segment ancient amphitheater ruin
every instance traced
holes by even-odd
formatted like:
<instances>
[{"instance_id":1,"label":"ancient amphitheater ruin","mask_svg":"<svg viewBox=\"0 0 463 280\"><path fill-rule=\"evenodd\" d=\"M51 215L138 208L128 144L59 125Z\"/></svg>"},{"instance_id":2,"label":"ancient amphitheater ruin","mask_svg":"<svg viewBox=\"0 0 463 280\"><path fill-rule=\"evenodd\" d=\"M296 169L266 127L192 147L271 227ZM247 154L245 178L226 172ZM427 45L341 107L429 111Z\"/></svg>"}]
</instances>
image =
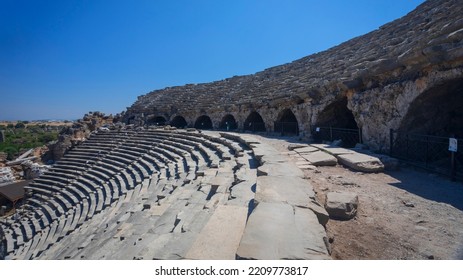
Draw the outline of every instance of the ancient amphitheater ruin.
<instances>
[{"instance_id":1,"label":"ancient amphitheater ruin","mask_svg":"<svg viewBox=\"0 0 463 280\"><path fill-rule=\"evenodd\" d=\"M412 131L429 134L438 133L461 133L463 128L462 97L460 93L462 84L462 49L463 23L461 18L462 4L458 1L427 1L408 15L383 26L375 31L348 41L326 51L305 57L290 63L264 70L253 75L233 77L225 80L202 84L194 84L157 90L140 97L126 112L125 121L138 124L169 123L176 127L191 126L199 128L226 128L226 123L241 130L281 131L280 123L289 123L288 130L309 137L317 126L328 126L358 128L362 130L364 142L374 149L388 148L389 129Z\"/></svg>"},{"instance_id":2,"label":"ancient amphitheater ruin","mask_svg":"<svg viewBox=\"0 0 463 280\"><path fill-rule=\"evenodd\" d=\"M364 172L380 172L385 167L380 158L337 147L301 144L290 146L303 162L296 165L288 161L284 154L249 134L241 134L246 131L297 135L306 142L314 139L323 127L334 127L358 130L358 140L376 151L389 150L391 130L463 137L463 2L458 0L429 0L407 15L363 36L353 39L331 49L248 76L239 76L215 82L166 88L143 95L122 115L123 128L94 130L87 140L71 149L45 173L27 186L24 204L17 215L0 220L0 259L331 259L325 225L331 216L355 214L355 206L340 214L319 203L302 170L313 166L340 164Z\"/></svg>"}]
</instances>

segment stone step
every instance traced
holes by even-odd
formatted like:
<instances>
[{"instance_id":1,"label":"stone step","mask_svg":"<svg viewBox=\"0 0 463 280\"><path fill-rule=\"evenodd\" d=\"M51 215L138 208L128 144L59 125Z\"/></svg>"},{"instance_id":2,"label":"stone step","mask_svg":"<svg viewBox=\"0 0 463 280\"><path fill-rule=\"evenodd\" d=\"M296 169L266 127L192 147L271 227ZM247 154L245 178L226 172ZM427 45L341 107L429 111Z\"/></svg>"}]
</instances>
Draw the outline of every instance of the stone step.
<instances>
[{"instance_id":1,"label":"stone step","mask_svg":"<svg viewBox=\"0 0 463 280\"><path fill-rule=\"evenodd\" d=\"M236 254L238 259L273 260L289 259L296 260L325 259L330 259L325 243L326 235L324 228L320 225L316 216L311 210L292 206L284 203L276 203L260 202L250 215L239 246Z\"/></svg>"},{"instance_id":2,"label":"stone step","mask_svg":"<svg viewBox=\"0 0 463 280\"><path fill-rule=\"evenodd\" d=\"M233 206L229 205L220 205L215 210L211 217L200 233L187 253L185 257L188 259L214 259L218 260L231 259L235 259L236 254L246 223L248 211L246 207Z\"/></svg>"}]
</instances>

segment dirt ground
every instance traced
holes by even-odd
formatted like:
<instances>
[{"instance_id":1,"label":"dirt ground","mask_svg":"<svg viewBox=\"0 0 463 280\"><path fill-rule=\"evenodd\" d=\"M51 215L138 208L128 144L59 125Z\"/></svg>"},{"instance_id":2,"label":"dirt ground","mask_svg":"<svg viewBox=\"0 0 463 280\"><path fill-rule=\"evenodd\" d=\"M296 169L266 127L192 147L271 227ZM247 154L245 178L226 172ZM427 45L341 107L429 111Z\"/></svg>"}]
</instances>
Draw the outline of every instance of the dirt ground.
<instances>
[{"instance_id":1,"label":"dirt ground","mask_svg":"<svg viewBox=\"0 0 463 280\"><path fill-rule=\"evenodd\" d=\"M326 229L331 248L331 255L335 259L463 259L463 182L453 182L448 178L429 173L425 171L408 166L402 164L399 170L373 174L352 171L340 165L333 167L320 167L316 170L305 171L306 178L313 186L320 204L324 204L326 193L334 191L353 192L359 195L359 208L355 218L347 221L331 220L327 224ZM271 144L282 152L287 151L288 141L258 136L261 140Z\"/></svg>"}]
</instances>

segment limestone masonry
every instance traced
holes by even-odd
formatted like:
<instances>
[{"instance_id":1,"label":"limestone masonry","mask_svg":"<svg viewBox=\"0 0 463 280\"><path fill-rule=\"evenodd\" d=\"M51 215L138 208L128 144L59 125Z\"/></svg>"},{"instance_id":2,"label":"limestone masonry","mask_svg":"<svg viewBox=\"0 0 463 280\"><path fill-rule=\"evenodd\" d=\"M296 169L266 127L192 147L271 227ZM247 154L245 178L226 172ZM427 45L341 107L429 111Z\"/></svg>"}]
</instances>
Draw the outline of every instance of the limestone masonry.
<instances>
[{"instance_id":1,"label":"limestone masonry","mask_svg":"<svg viewBox=\"0 0 463 280\"><path fill-rule=\"evenodd\" d=\"M30 162L24 162L24 173L33 180L24 187L24 198L19 203L16 190L3 188L0 193L12 210L0 206L0 259L301 259L331 259L332 248L326 229L329 221L354 219L363 215L365 202L359 188L354 192L346 185L342 192L328 192L324 203L320 203L319 193L305 171L312 170L315 177L324 167L342 165L361 174L393 169L398 165L397 159L366 152L364 143L351 150L339 147L340 140L325 144L291 143L284 151L266 141L267 137L235 132L252 131L298 135L302 138L315 138L318 128L332 127L353 130L372 149L387 150L390 130L463 137L463 1L433 1L428 1L406 16L365 35L351 40L332 49L254 74L203 84L166 88L141 96L125 113L114 116L93 112L62 131L58 141L49 145L44 159L55 163L49 168L41 168ZM0 169L0 183L14 180L11 167ZM32 149L15 160L25 161Z\"/></svg>"},{"instance_id":2,"label":"limestone masonry","mask_svg":"<svg viewBox=\"0 0 463 280\"><path fill-rule=\"evenodd\" d=\"M252 75L230 77L224 80L201 84L191 84L156 90L142 96L125 112L124 121L135 124L166 123L179 127L216 128L226 129L230 125L240 130L249 130L256 124L262 125L257 130L270 132L279 130L277 124L291 122L298 126L294 131L304 137L310 137L315 127L324 126L360 128L363 134L363 139L371 148L381 150L387 146L389 129L409 131L430 134L442 134L460 133L463 129L463 98L461 93L463 72L463 17L463 2L456 0L429 0L407 15L363 36L358 37L325 51L305 57L290 63L270 68Z\"/></svg>"}]
</instances>

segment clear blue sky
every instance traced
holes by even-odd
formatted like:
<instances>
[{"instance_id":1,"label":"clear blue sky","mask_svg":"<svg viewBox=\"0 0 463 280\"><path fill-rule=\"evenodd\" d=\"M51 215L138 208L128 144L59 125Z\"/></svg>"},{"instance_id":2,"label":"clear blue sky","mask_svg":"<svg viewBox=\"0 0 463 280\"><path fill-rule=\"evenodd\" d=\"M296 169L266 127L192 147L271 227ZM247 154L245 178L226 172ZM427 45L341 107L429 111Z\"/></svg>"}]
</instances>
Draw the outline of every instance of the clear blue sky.
<instances>
[{"instance_id":1,"label":"clear blue sky","mask_svg":"<svg viewBox=\"0 0 463 280\"><path fill-rule=\"evenodd\" d=\"M204 0L188 1L164 0L140 1L60 0L52 1L0 0L0 120L75 119L90 111L101 111L107 113L119 113L133 103L138 96L153 90L170 86L214 81L237 75L250 74L324 50L357 36L367 33L390 21L406 15L424 0L277 0Z\"/></svg>"}]
</instances>

